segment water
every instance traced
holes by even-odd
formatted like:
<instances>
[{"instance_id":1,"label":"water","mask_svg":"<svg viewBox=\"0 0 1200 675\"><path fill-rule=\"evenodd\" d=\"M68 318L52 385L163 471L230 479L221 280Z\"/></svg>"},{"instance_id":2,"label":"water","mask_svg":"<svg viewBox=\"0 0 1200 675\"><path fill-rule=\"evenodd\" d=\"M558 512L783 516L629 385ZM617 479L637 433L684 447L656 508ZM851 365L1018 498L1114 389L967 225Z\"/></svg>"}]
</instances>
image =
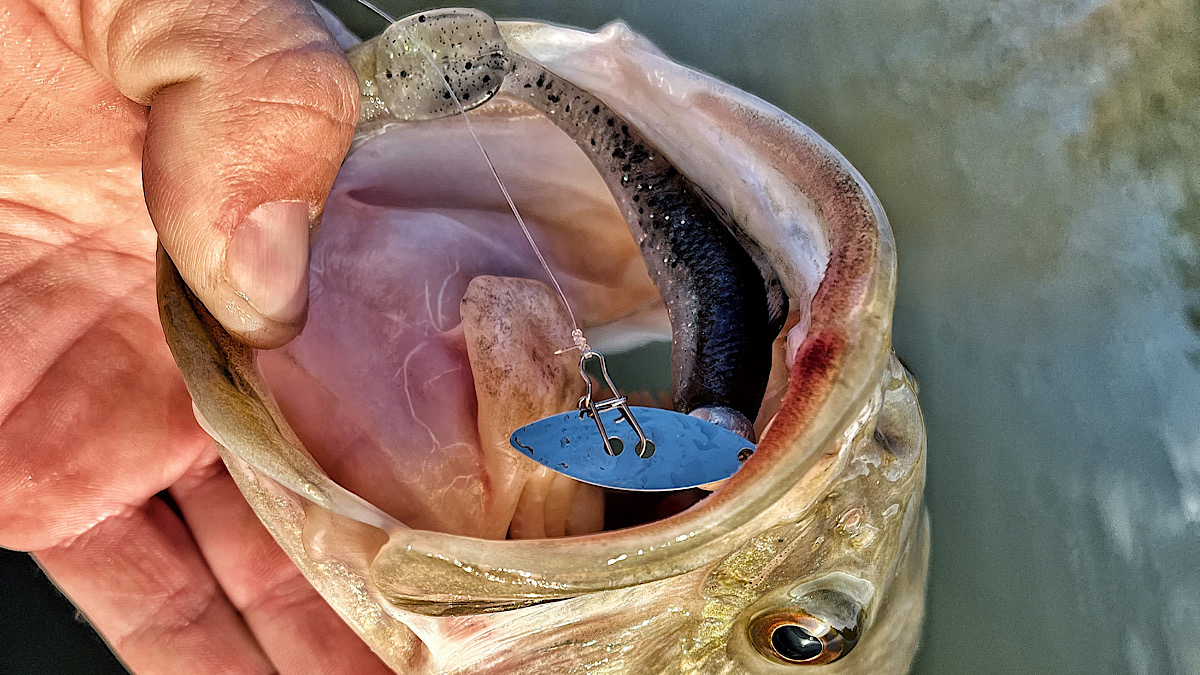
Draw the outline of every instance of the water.
<instances>
[{"instance_id":1,"label":"water","mask_svg":"<svg viewBox=\"0 0 1200 675\"><path fill-rule=\"evenodd\" d=\"M929 435L929 502L934 528L929 617L916 673L1200 673L1200 472L1200 38L1196 5L1182 2L1011 2L831 0L696 3L674 2L511 2L479 3L496 17L530 17L593 28L620 17L671 55L777 103L827 137L848 156L878 191L896 232L901 266L894 342L920 379ZM346 3L342 11L355 29L371 34L378 25ZM391 2L386 8L400 16L424 7Z\"/></svg>"},{"instance_id":2,"label":"water","mask_svg":"<svg viewBox=\"0 0 1200 675\"><path fill-rule=\"evenodd\" d=\"M529 17L592 28L620 17L673 56L767 98L811 125L843 151L875 187L892 220L901 259L894 342L919 379L929 438L928 500L934 529L929 615L916 673L1200 673L1200 385L1200 9L1182 0L1006 1L944 0L766 0L755 2L508 0L475 5L499 18ZM378 33L381 24L349 0L333 5L361 35ZM384 1L384 8L399 17L429 6Z\"/></svg>"}]
</instances>

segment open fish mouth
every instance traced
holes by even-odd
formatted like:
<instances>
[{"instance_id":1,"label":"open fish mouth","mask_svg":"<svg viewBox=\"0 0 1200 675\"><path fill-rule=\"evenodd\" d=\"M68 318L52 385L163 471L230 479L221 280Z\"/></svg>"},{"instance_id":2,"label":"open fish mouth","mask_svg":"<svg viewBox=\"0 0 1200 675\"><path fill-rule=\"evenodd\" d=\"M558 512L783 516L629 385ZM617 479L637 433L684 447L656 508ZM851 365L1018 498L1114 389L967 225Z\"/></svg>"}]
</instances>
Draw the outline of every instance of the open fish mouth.
<instances>
[{"instance_id":1,"label":"open fish mouth","mask_svg":"<svg viewBox=\"0 0 1200 675\"><path fill-rule=\"evenodd\" d=\"M159 254L159 290L164 329L203 423L258 516L321 593L389 664L400 672L575 672L781 672L828 663L832 672L904 672L915 650L923 602L927 538L923 507L924 439L912 381L890 351L895 254L883 210L859 174L815 133L766 102L674 63L619 23L593 34L532 23L508 23L500 27L509 46L595 95L636 126L727 213L769 260L793 308L786 329L774 343L771 376L756 422L760 443L743 468L711 494L667 494L648 500L585 485L541 467L507 445L517 426L572 408L579 395L577 357L554 352L570 345L570 324L460 118L364 125L329 198L313 248L309 319L301 336L283 350L257 353L231 339L186 289L165 254ZM504 93L468 114L594 344L615 346L670 332L662 302L611 192L576 145L538 111Z\"/></svg>"}]
</instances>

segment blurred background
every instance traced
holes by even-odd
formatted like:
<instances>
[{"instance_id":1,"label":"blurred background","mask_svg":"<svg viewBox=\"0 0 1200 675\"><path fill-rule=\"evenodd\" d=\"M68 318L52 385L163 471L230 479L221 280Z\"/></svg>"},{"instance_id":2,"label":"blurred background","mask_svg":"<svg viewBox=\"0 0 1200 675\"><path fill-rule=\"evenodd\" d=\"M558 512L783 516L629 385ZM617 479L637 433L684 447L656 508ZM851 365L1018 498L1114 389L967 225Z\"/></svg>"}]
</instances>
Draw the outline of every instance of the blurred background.
<instances>
[{"instance_id":1,"label":"blurred background","mask_svg":"<svg viewBox=\"0 0 1200 675\"><path fill-rule=\"evenodd\" d=\"M1200 6L1193 0L798 0L631 1L509 0L474 4L498 18L533 18L592 29L619 18L654 41L670 56L740 86L783 108L825 136L857 166L878 193L892 221L900 262L894 345L919 378L929 440L927 499L934 533L927 622L915 673L1200 673L1200 130ZM24 555L0 551L0 673L122 673L103 645ZM360 36L379 33L383 23L351 0L338 0L330 5ZM382 0L385 9L400 17L430 6ZM663 363L662 352L643 354L648 363Z\"/></svg>"}]
</instances>

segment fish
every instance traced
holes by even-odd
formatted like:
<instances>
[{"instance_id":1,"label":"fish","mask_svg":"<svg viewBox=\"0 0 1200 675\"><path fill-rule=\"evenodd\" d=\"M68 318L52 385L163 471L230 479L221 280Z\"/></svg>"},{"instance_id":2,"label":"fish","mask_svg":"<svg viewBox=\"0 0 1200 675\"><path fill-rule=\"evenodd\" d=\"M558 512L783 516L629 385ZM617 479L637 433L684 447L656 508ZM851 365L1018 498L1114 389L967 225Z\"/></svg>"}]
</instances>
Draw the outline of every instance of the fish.
<instances>
[{"instance_id":1,"label":"fish","mask_svg":"<svg viewBox=\"0 0 1200 675\"><path fill-rule=\"evenodd\" d=\"M167 255L159 251L157 289L164 333L193 399L196 414L258 517L318 591L389 666L401 673L784 673L807 667L830 673L907 673L920 640L930 529L924 505L925 441L916 383L890 348L896 250L883 208L861 175L827 142L779 108L675 62L619 21L594 33L535 22L496 22L476 11L455 9L414 14L405 25L432 25L459 15L499 33L504 48L585 91L632 124L721 210L771 269L790 304L783 332L769 344L770 371L755 423L759 442L740 470L714 490L643 496L581 484L529 461L506 444L512 429L573 407L582 386L569 347L571 324L458 117L441 108L408 120L408 103L379 86L397 55L386 32L349 50L364 95L363 120L327 203L313 247L308 325L295 341L281 350L258 353L226 333L184 284ZM543 113L488 79L489 99L467 113L593 342L611 350L672 331L667 310L610 188L578 147ZM408 93L421 105L443 106L429 81Z\"/></svg>"}]
</instances>

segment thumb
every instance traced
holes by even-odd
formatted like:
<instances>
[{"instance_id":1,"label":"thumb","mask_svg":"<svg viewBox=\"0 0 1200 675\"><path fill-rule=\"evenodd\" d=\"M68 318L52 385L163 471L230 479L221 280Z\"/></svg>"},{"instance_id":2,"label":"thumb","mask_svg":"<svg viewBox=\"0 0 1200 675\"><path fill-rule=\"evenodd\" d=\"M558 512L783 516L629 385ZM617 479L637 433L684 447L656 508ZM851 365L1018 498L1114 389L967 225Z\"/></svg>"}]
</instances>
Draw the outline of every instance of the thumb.
<instances>
[{"instance_id":1,"label":"thumb","mask_svg":"<svg viewBox=\"0 0 1200 675\"><path fill-rule=\"evenodd\" d=\"M348 144L358 115L358 83L353 71L308 0L211 0L206 3L84 0L100 7L90 24L100 34L88 42L91 60L109 75L123 94L150 106L142 166L146 202L161 241L190 287L224 326L254 346L270 349L288 341L302 329L307 309L309 240Z\"/></svg>"}]
</instances>

